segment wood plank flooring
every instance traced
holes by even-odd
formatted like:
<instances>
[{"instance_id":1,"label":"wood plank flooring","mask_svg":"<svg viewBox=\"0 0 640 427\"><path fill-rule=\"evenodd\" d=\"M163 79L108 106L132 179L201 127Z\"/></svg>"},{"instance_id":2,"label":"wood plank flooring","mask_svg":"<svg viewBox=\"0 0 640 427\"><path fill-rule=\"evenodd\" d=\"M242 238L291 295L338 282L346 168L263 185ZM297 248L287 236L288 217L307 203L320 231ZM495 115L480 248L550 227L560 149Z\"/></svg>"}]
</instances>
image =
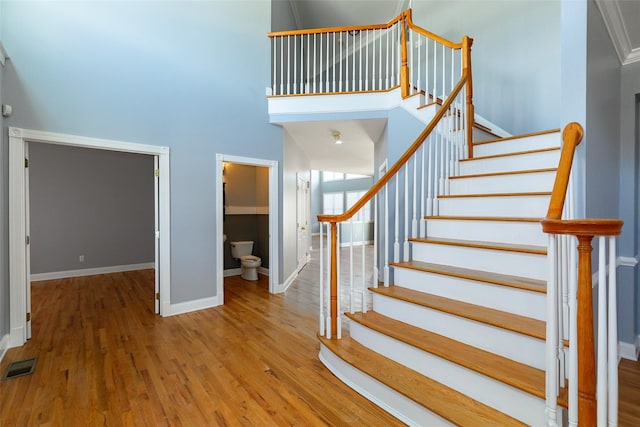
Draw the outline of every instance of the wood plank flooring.
<instances>
[{"instance_id":1,"label":"wood plank flooring","mask_svg":"<svg viewBox=\"0 0 640 427\"><path fill-rule=\"evenodd\" d=\"M317 320L318 270L315 249L311 262L285 294L270 295L265 277L258 284L248 283L237 277L225 280L225 306L161 319L153 313L153 274L152 270L37 282L32 285L33 337L25 346L9 350L0 366L0 374L14 361L39 357L34 374L0 382L0 426L236 426L298 425L302 426L347 425L392 426L402 424L353 391L332 375L318 360ZM640 426L640 363L623 360L620 366L620 426Z\"/></svg>"},{"instance_id":2,"label":"wood plank flooring","mask_svg":"<svg viewBox=\"0 0 640 427\"><path fill-rule=\"evenodd\" d=\"M38 282L32 285L34 336L24 347L9 350L0 367L4 371L10 362L38 356L37 368L33 374L0 382L0 426L118 426L122 425L177 426L365 425L401 425L397 420L353 391L330 373L318 359L316 286L309 286L312 280L300 280L283 295L270 295L265 277L256 285L234 277L225 281L225 306L166 318L153 315L153 270Z\"/></svg>"}]
</instances>

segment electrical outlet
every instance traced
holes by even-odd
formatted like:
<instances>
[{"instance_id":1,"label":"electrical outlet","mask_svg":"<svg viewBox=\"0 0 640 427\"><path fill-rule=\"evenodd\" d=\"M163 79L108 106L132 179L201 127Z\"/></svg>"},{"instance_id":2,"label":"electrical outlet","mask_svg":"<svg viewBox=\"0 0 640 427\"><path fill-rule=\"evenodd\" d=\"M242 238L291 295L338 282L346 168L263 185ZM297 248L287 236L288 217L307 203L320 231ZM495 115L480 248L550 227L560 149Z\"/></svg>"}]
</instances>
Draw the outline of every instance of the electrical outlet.
<instances>
[{"instance_id":1,"label":"electrical outlet","mask_svg":"<svg viewBox=\"0 0 640 427\"><path fill-rule=\"evenodd\" d=\"M79 262L84 262L85 260L85 259L84 255L80 255L79 258Z\"/></svg>"}]
</instances>

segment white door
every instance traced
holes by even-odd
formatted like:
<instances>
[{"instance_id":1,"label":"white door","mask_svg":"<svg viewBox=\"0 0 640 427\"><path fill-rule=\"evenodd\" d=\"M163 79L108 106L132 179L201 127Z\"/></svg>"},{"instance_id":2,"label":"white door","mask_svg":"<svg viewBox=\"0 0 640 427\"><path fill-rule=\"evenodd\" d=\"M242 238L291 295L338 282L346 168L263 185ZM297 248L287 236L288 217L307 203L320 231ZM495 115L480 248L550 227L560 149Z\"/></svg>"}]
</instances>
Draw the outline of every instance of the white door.
<instances>
[{"instance_id":1,"label":"white door","mask_svg":"<svg viewBox=\"0 0 640 427\"><path fill-rule=\"evenodd\" d=\"M159 267L160 269L159 261L160 247L159 224L160 224L159 217L159 158L156 154L154 157L154 219L154 244L155 250L154 265L155 269L154 273L155 289L154 293L155 309L156 314L160 314L160 291L159 280L160 274Z\"/></svg>"},{"instance_id":2,"label":"white door","mask_svg":"<svg viewBox=\"0 0 640 427\"><path fill-rule=\"evenodd\" d=\"M298 270L301 270L307 263L309 256L308 250L309 246L309 214L310 194L309 181L299 175L297 178L297 242L298 264Z\"/></svg>"},{"instance_id":3,"label":"white door","mask_svg":"<svg viewBox=\"0 0 640 427\"><path fill-rule=\"evenodd\" d=\"M25 239L25 269L26 284L25 297L27 318L26 325L26 339L30 339L32 334L31 309L31 290L30 267L30 217L29 186L29 170L28 166L29 158L29 144L25 143L24 153L25 155L25 221L25 228L26 232Z\"/></svg>"}]
</instances>

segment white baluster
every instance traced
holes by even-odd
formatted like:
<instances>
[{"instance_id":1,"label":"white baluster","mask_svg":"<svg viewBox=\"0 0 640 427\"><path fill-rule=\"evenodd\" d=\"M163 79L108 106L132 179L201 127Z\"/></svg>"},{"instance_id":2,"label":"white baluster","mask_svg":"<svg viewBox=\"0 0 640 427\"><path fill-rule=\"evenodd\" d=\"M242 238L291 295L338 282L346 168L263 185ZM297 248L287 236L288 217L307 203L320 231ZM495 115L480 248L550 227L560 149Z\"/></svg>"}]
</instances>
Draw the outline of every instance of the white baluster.
<instances>
[{"instance_id":1,"label":"white baluster","mask_svg":"<svg viewBox=\"0 0 640 427\"><path fill-rule=\"evenodd\" d=\"M307 47L306 62L307 60L306 72L307 72L305 85L304 89L304 93L309 93L310 91L310 78L309 80L310 74L310 60L311 56L310 51L310 36L308 33L306 36L307 43Z\"/></svg>"},{"instance_id":2,"label":"white baluster","mask_svg":"<svg viewBox=\"0 0 640 427\"><path fill-rule=\"evenodd\" d=\"M294 36L293 41L294 39L294 44L293 53L294 57L293 64L294 62L293 69L293 87L292 92L293 94L297 94L297 45L297 36Z\"/></svg>"},{"instance_id":3,"label":"white baluster","mask_svg":"<svg viewBox=\"0 0 640 427\"><path fill-rule=\"evenodd\" d=\"M413 46L412 42L413 38L413 33L408 27L407 29L408 34L407 37L408 46L407 51L407 57L409 72L409 94L413 94L415 85L414 84L414 66L413 62L414 58L412 46Z\"/></svg>"},{"instance_id":4,"label":"white baluster","mask_svg":"<svg viewBox=\"0 0 640 427\"><path fill-rule=\"evenodd\" d=\"M426 184L425 179L425 160L426 148L427 141L425 141L421 148L421 170L420 187L421 191L420 202L420 220L419 237L424 238L426 235L426 222L425 217L427 214L425 210L425 199L426 195L425 188Z\"/></svg>"},{"instance_id":5,"label":"white baluster","mask_svg":"<svg viewBox=\"0 0 640 427\"><path fill-rule=\"evenodd\" d=\"M417 169L418 152L416 152L413 157L413 207L412 228L411 237L416 238L418 234L418 227L417 210L418 206L417 199L418 190L417 181Z\"/></svg>"},{"instance_id":6,"label":"white baluster","mask_svg":"<svg viewBox=\"0 0 640 427\"><path fill-rule=\"evenodd\" d=\"M361 275L362 279L361 288L362 294L361 292L362 302L362 312L365 313L367 312L366 299L366 289L365 264L366 259L365 252L365 225L368 223L363 216L363 220L361 223L362 236L361 247Z\"/></svg>"},{"instance_id":7,"label":"white baluster","mask_svg":"<svg viewBox=\"0 0 640 427\"><path fill-rule=\"evenodd\" d=\"M409 167L408 162L404 167L404 202L405 200L404 209L405 214L403 219L404 223L404 237L403 256L403 260L408 263L409 259L409 225L410 221L409 202L409 190L408 181Z\"/></svg>"},{"instance_id":8,"label":"white baluster","mask_svg":"<svg viewBox=\"0 0 640 427\"><path fill-rule=\"evenodd\" d=\"M572 249L569 253L570 262L569 277L569 339L570 344L569 351L569 370L568 381L569 385L568 398L569 407L568 408L568 421L570 426L578 426L578 391L577 340L577 282L576 243L576 239L570 236L570 245Z\"/></svg>"},{"instance_id":9,"label":"white baluster","mask_svg":"<svg viewBox=\"0 0 640 427\"><path fill-rule=\"evenodd\" d=\"M417 72L416 89L419 93L422 89L421 86L421 52L422 38L420 34L416 34L418 39L416 48L418 52L417 53Z\"/></svg>"},{"instance_id":10,"label":"white baluster","mask_svg":"<svg viewBox=\"0 0 640 427\"><path fill-rule=\"evenodd\" d=\"M284 40L285 39L281 38L280 43L280 48L281 52L280 59L280 94L284 94L285 93L284 88Z\"/></svg>"},{"instance_id":11,"label":"white baluster","mask_svg":"<svg viewBox=\"0 0 640 427\"><path fill-rule=\"evenodd\" d=\"M445 49L445 45L442 45L442 103L443 101L443 104L447 97L446 89L445 88L446 74L446 70Z\"/></svg>"},{"instance_id":12,"label":"white baluster","mask_svg":"<svg viewBox=\"0 0 640 427\"><path fill-rule=\"evenodd\" d=\"M290 95L291 77L291 52L290 39L290 35L287 35L287 72L286 93Z\"/></svg>"},{"instance_id":13,"label":"white baluster","mask_svg":"<svg viewBox=\"0 0 640 427\"><path fill-rule=\"evenodd\" d=\"M557 312L556 308L557 298L557 241L556 236L550 234L548 237L548 259L549 279L547 283L547 312L546 335L546 406L547 426L555 426L557 417L558 373L558 363L556 355L557 329Z\"/></svg>"},{"instance_id":14,"label":"white baluster","mask_svg":"<svg viewBox=\"0 0 640 427\"><path fill-rule=\"evenodd\" d=\"M333 67L332 65L333 73L332 88L332 92L336 92L336 41L336 34L337 33L333 32Z\"/></svg>"},{"instance_id":15,"label":"white baluster","mask_svg":"<svg viewBox=\"0 0 640 427\"><path fill-rule=\"evenodd\" d=\"M450 49L451 61L451 71L450 88L449 92L450 94L453 90L454 86L454 70L455 66L454 55L454 51L451 47Z\"/></svg>"},{"instance_id":16,"label":"white baluster","mask_svg":"<svg viewBox=\"0 0 640 427\"><path fill-rule=\"evenodd\" d=\"M330 64L330 33L325 33L326 41L326 61L324 69L325 69L326 82L325 83L325 93L329 93L331 91L330 86L330 72L329 68Z\"/></svg>"},{"instance_id":17,"label":"white baluster","mask_svg":"<svg viewBox=\"0 0 640 427\"><path fill-rule=\"evenodd\" d=\"M399 176L400 175L396 174L395 179L395 194L394 217L394 259L393 257L394 262L399 262L400 258L400 246L398 238L399 238L399 220L400 216L399 205Z\"/></svg>"},{"instance_id":18,"label":"white baluster","mask_svg":"<svg viewBox=\"0 0 640 427\"><path fill-rule=\"evenodd\" d=\"M390 52L389 47L389 39L390 35L389 34L391 30L392 27L386 29L385 33L386 37L386 63L385 84L385 89L389 89L390 88L390 84L389 77L390 77L389 70Z\"/></svg>"},{"instance_id":19,"label":"white baluster","mask_svg":"<svg viewBox=\"0 0 640 427\"><path fill-rule=\"evenodd\" d=\"M277 42L278 38L273 36L272 40L272 44L273 58L272 62L273 64L272 89L272 93L273 95L277 95L277 66L276 68L277 60Z\"/></svg>"},{"instance_id":20,"label":"white baluster","mask_svg":"<svg viewBox=\"0 0 640 427\"><path fill-rule=\"evenodd\" d=\"M366 30L366 42L365 47L366 51L365 56L365 90L368 91L369 89L369 83L371 78L369 72L370 74L369 67L369 30Z\"/></svg>"},{"instance_id":21,"label":"white baluster","mask_svg":"<svg viewBox=\"0 0 640 427\"><path fill-rule=\"evenodd\" d=\"M319 293L319 332L320 336L325 336L325 328L324 305L325 304L324 297L324 263L323 244L324 246L323 237L323 228L324 224L320 222L320 233L319 237L320 241L319 258L319 263L320 275L319 282L320 286Z\"/></svg>"},{"instance_id":22,"label":"white baluster","mask_svg":"<svg viewBox=\"0 0 640 427\"><path fill-rule=\"evenodd\" d=\"M358 90L361 91L363 90L362 71L362 34L360 34L359 37L359 64L359 86Z\"/></svg>"},{"instance_id":23,"label":"white baluster","mask_svg":"<svg viewBox=\"0 0 640 427\"><path fill-rule=\"evenodd\" d=\"M316 75L317 51L317 35L318 34L314 33L313 38L313 43L314 47L313 52L313 93L317 93L316 78L317 73Z\"/></svg>"},{"instance_id":24,"label":"white baluster","mask_svg":"<svg viewBox=\"0 0 640 427\"><path fill-rule=\"evenodd\" d=\"M453 113L451 107L448 110L448 118L447 116L443 125L445 149L445 155L444 160L445 164L444 187L444 194L449 196L449 177L451 173L450 161L451 157L451 152L452 146L449 140L449 136L451 135L451 130L450 128L452 119L453 119L452 115Z\"/></svg>"},{"instance_id":25,"label":"white baluster","mask_svg":"<svg viewBox=\"0 0 640 427\"><path fill-rule=\"evenodd\" d=\"M353 54L352 59L352 86L351 91L354 92L356 91L356 47L355 40L354 38L352 45L352 50Z\"/></svg>"},{"instance_id":26,"label":"white baluster","mask_svg":"<svg viewBox=\"0 0 640 427\"><path fill-rule=\"evenodd\" d=\"M332 321L331 312L331 278L330 274L332 266L331 249L331 234L330 223L326 223L327 229L327 268L326 275L327 291L325 292L326 296L326 305L327 309L326 324L326 337L331 340L332 337L332 329L331 325Z\"/></svg>"},{"instance_id":27,"label":"white baluster","mask_svg":"<svg viewBox=\"0 0 640 427\"><path fill-rule=\"evenodd\" d=\"M429 58L429 49L430 39L425 37L425 98L426 96L425 101L427 104L430 103L429 98L430 94L429 89L429 67L430 63ZM435 97L434 100L435 102Z\"/></svg>"},{"instance_id":28,"label":"white baluster","mask_svg":"<svg viewBox=\"0 0 640 427\"><path fill-rule=\"evenodd\" d=\"M429 163L429 167L427 175L428 179L427 192L428 190L427 205L427 215L438 215L438 201L435 193L436 169L437 147L436 143L437 137L432 134L429 138L429 154L427 157Z\"/></svg>"},{"instance_id":29,"label":"white baluster","mask_svg":"<svg viewBox=\"0 0 640 427\"><path fill-rule=\"evenodd\" d=\"M389 234L389 203L388 190L389 184L385 184L385 200L384 239L384 246L385 244L384 252L385 256L384 261L384 269L383 273L384 277L384 286L387 287L389 286L389 247L390 239L388 238Z\"/></svg>"},{"instance_id":30,"label":"white baluster","mask_svg":"<svg viewBox=\"0 0 640 427\"><path fill-rule=\"evenodd\" d=\"M445 167L446 157L445 148L446 142L444 138L444 131L442 122L438 122L438 133L441 146L439 160L439 195L446 195L445 188Z\"/></svg>"},{"instance_id":31,"label":"white baluster","mask_svg":"<svg viewBox=\"0 0 640 427\"><path fill-rule=\"evenodd\" d=\"M341 268L341 227L338 223L337 230L337 252L338 250L337 263L337 316L336 322L337 324L337 338L341 340L342 334L342 328L341 323L342 317L341 313L343 312L342 307L342 295Z\"/></svg>"},{"instance_id":32,"label":"white baluster","mask_svg":"<svg viewBox=\"0 0 640 427\"><path fill-rule=\"evenodd\" d=\"M378 89L380 90L384 89L383 84L382 65L383 61L382 50L382 45L383 29L379 29L379 36L378 40L379 52L379 58L378 62L379 68L379 80Z\"/></svg>"},{"instance_id":33,"label":"white baluster","mask_svg":"<svg viewBox=\"0 0 640 427\"><path fill-rule=\"evenodd\" d=\"M599 236L598 241L599 245L598 258L598 305L597 328L597 379L596 383L597 415L597 425L602 426L606 426L607 420L607 388L608 384L607 375L607 352L608 348L607 329L607 317L606 313L607 301L606 264L606 241L604 236Z\"/></svg>"},{"instance_id":34,"label":"white baluster","mask_svg":"<svg viewBox=\"0 0 640 427\"><path fill-rule=\"evenodd\" d=\"M437 45L435 39L433 42L433 97L433 102L437 102L438 95L437 92L438 87L437 86Z\"/></svg>"},{"instance_id":35,"label":"white baluster","mask_svg":"<svg viewBox=\"0 0 640 427\"><path fill-rule=\"evenodd\" d=\"M618 345L617 322L617 280L616 263L617 259L616 254L616 238L610 235L609 240L609 284L608 307L608 371L608 390L609 394L608 403L608 427L616 427L618 424Z\"/></svg>"},{"instance_id":36,"label":"white baluster","mask_svg":"<svg viewBox=\"0 0 640 427\"><path fill-rule=\"evenodd\" d=\"M353 227L354 229L353 216L349 221L350 233L349 256L349 289L350 299L349 303L351 315L355 312L354 308L355 290L354 283L353 247L354 244L353 239Z\"/></svg>"},{"instance_id":37,"label":"white baluster","mask_svg":"<svg viewBox=\"0 0 640 427\"><path fill-rule=\"evenodd\" d=\"M338 43L341 47L341 49L339 53L340 62L339 71L339 92L343 92L343 68L342 51L342 47L344 44L344 32L340 32L339 43ZM345 57L345 61L348 60L348 56L346 54Z\"/></svg>"},{"instance_id":38,"label":"white baluster","mask_svg":"<svg viewBox=\"0 0 640 427\"><path fill-rule=\"evenodd\" d=\"M376 194L373 199L374 203L373 230L373 274L372 287L377 288L379 280L378 257L379 237L379 233L378 226L379 228L378 205L378 195Z\"/></svg>"}]
</instances>

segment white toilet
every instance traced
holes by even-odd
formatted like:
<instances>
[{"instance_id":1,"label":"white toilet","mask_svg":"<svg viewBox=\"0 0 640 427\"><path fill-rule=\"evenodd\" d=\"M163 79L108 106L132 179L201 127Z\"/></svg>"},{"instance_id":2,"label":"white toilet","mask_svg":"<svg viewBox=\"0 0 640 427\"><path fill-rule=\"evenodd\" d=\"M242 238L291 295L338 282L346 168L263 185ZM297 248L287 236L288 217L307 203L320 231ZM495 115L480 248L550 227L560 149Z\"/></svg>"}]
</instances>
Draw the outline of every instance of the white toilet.
<instances>
[{"instance_id":1,"label":"white toilet","mask_svg":"<svg viewBox=\"0 0 640 427\"><path fill-rule=\"evenodd\" d=\"M253 281L258 280L257 268L261 266L261 258L252 255L254 241L236 241L234 242L230 242L231 252L234 259L239 259L241 262L242 272L241 277L244 279Z\"/></svg>"}]
</instances>

